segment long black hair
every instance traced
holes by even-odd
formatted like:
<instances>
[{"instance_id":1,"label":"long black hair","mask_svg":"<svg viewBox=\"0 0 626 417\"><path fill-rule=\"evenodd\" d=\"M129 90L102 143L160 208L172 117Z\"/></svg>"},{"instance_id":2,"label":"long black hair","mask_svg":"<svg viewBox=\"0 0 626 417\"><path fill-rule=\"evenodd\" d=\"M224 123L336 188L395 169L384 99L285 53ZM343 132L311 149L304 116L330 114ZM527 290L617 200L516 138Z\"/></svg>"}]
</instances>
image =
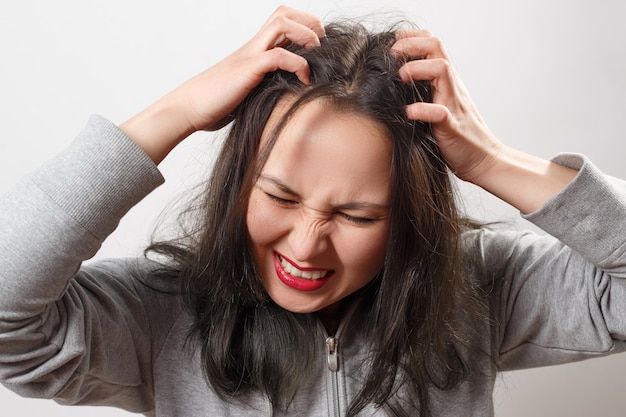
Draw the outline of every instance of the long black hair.
<instances>
[{"instance_id":1,"label":"long black hair","mask_svg":"<svg viewBox=\"0 0 626 417\"><path fill-rule=\"evenodd\" d=\"M312 85L305 86L291 73L279 71L268 74L235 111L234 120L205 190L189 234L177 242L154 243L150 249L169 256L175 272L180 278L185 301L196 319L191 337L201 345L204 371L210 384L223 399L229 400L254 389L268 396L276 407L286 408L309 373L308 367L318 353L311 337L319 336L316 314L294 314L279 307L269 298L256 271L246 226L246 213L250 192L271 146L264 152L258 143L271 112L280 99L288 96L295 100L278 130L298 108L313 100L322 99L336 110L354 112L370 117L386 128L392 145L392 181L391 224L384 267L373 281L351 298L365 307L359 315L359 328L371 342L368 371L357 396L352 401L347 415L355 415L369 404L386 407L397 415L428 415L428 389L451 389L466 375L468 369L457 347L464 340L455 320L459 310L478 311L475 290L460 271L459 239L462 221L458 212L448 170L426 123L408 120L403 109L409 103L430 100L430 86L426 82L403 83L397 73L404 60L389 52L395 40L395 29L373 33L357 23L336 23L328 25L320 47L306 48L290 45L285 47L308 59ZM400 387L413 393L415 409L406 409L391 400ZM294 349L284 349L285 340Z\"/></svg>"}]
</instances>

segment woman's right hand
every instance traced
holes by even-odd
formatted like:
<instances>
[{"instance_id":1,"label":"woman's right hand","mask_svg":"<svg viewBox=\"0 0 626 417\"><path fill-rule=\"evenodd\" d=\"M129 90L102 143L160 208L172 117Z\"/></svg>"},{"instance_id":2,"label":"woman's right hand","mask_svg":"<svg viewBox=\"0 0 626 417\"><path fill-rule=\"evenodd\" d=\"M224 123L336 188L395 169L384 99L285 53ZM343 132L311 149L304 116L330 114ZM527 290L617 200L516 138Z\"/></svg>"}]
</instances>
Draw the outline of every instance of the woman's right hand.
<instances>
[{"instance_id":1,"label":"woman's right hand","mask_svg":"<svg viewBox=\"0 0 626 417\"><path fill-rule=\"evenodd\" d=\"M280 70L292 72L305 84L309 84L309 67L305 59L284 49L283 46L293 43L306 47L320 46L320 38L324 36L324 28L320 19L310 14L283 6L280 6L270 17L255 36L239 49L220 62L203 72L190 79L140 113L121 125L120 128L144 150L157 164L181 141L195 131L219 129L230 121L230 115L237 106L262 79L269 72Z\"/></svg>"}]
</instances>

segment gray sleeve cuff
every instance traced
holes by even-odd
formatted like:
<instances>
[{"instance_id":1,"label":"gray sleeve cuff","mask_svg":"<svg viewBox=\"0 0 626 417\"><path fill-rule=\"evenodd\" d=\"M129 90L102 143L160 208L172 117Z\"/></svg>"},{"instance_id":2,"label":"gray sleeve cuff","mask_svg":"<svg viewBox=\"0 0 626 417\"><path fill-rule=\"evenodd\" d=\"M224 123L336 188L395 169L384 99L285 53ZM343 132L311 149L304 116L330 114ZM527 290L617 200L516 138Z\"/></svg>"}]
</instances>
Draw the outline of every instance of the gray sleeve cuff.
<instances>
[{"instance_id":1,"label":"gray sleeve cuff","mask_svg":"<svg viewBox=\"0 0 626 417\"><path fill-rule=\"evenodd\" d=\"M30 179L69 215L98 238L102 240L115 229L120 218L134 205L164 181L154 162L129 138L115 125L102 117L94 115L69 148L40 168Z\"/></svg>"},{"instance_id":2,"label":"gray sleeve cuff","mask_svg":"<svg viewBox=\"0 0 626 417\"><path fill-rule=\"evenodd\" d=\"M578 174L568 186L558 194L554 196L539 210L524 216L525 218L585 256L589 260L601 268L615 269L617 259L625 259L626 243L626 182L605 175L584 156L575 154L560 154L552 160L557 163L578 170Z\"/></svg>"}]
</instances>

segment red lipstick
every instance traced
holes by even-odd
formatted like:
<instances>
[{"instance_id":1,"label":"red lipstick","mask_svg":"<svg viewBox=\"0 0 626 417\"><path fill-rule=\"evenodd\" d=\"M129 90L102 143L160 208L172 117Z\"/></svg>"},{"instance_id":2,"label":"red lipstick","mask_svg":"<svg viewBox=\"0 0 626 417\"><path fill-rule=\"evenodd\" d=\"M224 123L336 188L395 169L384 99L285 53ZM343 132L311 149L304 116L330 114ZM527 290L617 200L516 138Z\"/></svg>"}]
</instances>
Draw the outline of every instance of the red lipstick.
<instances>
[{"instance_id":1,"label":"red lipstick","mask_svg":"<svg viewBox=\"0 0 626 417\"><path fill-rule=\"evenodd\" d=\"M321 270L309 268L299 268L287 259L275 252L273 254L273 260L276 273L281 282L291 288L301 291L313 291L318 289L327 283L334 273L332 270ZM305 278L291 274L285 268L281 262L281 259L288 263L298 270L304 272L309 272L313 271L320 272L324 275L319 278Z\"/></svg>"}]
</instances>

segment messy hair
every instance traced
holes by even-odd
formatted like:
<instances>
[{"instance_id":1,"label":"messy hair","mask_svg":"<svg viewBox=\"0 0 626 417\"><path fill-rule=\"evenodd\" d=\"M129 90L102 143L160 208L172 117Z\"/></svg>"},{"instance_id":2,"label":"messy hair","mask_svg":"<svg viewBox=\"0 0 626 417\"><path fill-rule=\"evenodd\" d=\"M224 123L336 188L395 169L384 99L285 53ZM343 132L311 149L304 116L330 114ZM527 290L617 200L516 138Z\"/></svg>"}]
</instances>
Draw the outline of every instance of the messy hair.
<instances>
[{"instance_id":1,"label":"messy hair","mask_svg":"<svg viewBox=\"0 0 626 417\"><path fill-rule=\"evenodd\" d=\"M267 294L256 270L246 225L248 201L254 183L271 148L261 149L260 138L272 111L281 98L290 97L291 106L271 136L275 139L293 113L313 100L324 100L331 109L365 115L385 128L392 146L392 195L389 233L384 267L368 285L349 297L358 305L358 323L351 324L369 343L368 366L356 396L349 406L347 415L355 415L369 405L386 408L395 415L429 415L428 389L453 389L466 375L469 369L458 347L464 341L455 319L459 311L477 303L472 286L460 271L459 239L462 221L459 215L447 166L439 151L428 124L407 119L404 108L409 103L431 100L429 82L403 83L397 72L405 60L389 51L395 40L395 29L372 32L357 23L334 23L327 26L319 47L307 48L291 45L285 47L306 59L310 68L311 85L303 85L292 72L279 71L268 74L235 111L230 129L203 194L201 208L196 214L193 232L185 242L153 244L152 250L169 255L180 278L185 301L195 319L191 337L199 342L205 375L215 391L227 401L255 390L268 396L275 407L287 408L310 371L309 367L323 347L324 336L314 314L294 314L276 305ZM411 394L412 401L397 401L394 396L400 389ZM313 337L321 343L311 343Z\"/></svg>"}]
</instances>

